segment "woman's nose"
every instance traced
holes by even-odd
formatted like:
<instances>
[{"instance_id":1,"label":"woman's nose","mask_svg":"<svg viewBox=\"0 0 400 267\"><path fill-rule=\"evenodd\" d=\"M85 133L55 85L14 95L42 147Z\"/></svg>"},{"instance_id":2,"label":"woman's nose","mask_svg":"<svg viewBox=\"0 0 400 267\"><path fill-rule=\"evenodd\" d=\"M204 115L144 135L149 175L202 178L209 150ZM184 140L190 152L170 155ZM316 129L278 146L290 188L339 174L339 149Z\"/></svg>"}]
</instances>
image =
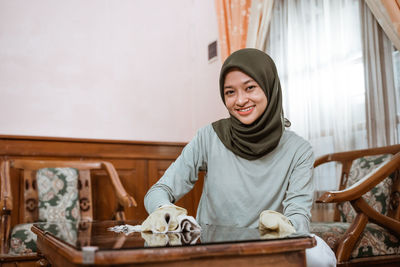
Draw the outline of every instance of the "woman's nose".
<instances>
[{"instance_id":1,"label":"woman's nose","mask_svg":"<svg viewBox=\"0 0 400 267\"><path fill-rule=\"evenodd\" d=\"M246 93L242 92L239 91L238 96L236 100L236 104L240 106L241 106L245 105L248 101L248 97Z\"/></svg>"}]
</instances>

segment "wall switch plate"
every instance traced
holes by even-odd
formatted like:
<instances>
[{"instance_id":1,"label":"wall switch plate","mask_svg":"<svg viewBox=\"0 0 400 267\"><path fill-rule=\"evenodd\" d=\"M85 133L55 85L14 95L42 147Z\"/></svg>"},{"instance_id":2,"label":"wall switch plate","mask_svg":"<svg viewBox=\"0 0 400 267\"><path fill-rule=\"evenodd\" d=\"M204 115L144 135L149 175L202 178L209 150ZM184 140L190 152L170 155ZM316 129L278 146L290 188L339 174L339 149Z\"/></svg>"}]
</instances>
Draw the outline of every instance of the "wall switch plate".
<instances>
[{"instance_id":1,"label":"wall switch plate","mask_svg":"<svg viewBox=\"0 0 400 267\"><path fill-rule=\"evenodd\" d=\"M208 46L208 61L210 62L217 58L217 41L215 41L211 43Z\"/></svg>"}]
</instances>

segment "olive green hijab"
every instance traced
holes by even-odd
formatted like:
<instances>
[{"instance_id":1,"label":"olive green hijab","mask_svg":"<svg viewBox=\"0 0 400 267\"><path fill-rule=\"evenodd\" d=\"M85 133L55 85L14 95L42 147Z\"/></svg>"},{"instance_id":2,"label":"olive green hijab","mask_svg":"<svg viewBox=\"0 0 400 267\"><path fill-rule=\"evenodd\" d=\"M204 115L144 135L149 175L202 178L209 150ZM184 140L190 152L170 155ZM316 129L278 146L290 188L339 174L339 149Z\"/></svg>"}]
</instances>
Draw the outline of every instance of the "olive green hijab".
<instances>
[{"instance_id":1,"label":"olive green hijab","mask_svg":"<svg viewBox=\"0 0 400 267\"><path fill-rule=\"evenodd\" d=\"M224 94L224 82L226 74L233 68L237 68L255 80L263 90L267 98L267 106L263 114L251 124L247 125L242 123L232 115L228 118L217 121L212 124L215 131L223 144L230 150L237 155L246 159L251 160L257 159L271 152L278 144L283 133L285 121L283 116L281 87L275 64L271 58L265 53L259 50L250 48L245 48L232 53L225 61L221 69L219 82L221 97L225 105Z\"/></svg>"}]
</instances>

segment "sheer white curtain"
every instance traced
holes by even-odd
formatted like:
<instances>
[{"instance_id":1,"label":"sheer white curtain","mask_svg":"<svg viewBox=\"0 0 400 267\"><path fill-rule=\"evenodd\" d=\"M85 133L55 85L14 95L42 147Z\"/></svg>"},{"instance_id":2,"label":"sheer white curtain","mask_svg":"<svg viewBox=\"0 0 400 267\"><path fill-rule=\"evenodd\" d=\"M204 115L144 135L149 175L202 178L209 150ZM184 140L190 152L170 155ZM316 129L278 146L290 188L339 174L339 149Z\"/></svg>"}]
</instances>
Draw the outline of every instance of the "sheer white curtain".
<instances>
[{"instance_id":1,"label":"sheer white curtain","mask_svg":"<svg viewBox=\"0 0 400 267\"><path fill-rule=\"evenodd\" d=\"M268 52L275 60L281 80L283 90L285 115L292 123L292 129L312 143L316 156L328 153L367 147L365 120L365 96L359 11L358 0L317 1L313 0L275 0L271 24L269 43L267 47ZM326 179L320 177L325 175L321 173L316 181L318 190L324 190L336 188L337 180L332 178ZM336 167L332 165L330 170L323 173L332 173Z\"/></svg>"},{"instance_id":2,"label":"sheer white curtain","mask_svg":"<svg viewBox=\"0 0 400 267\"><path fill-rule=\"evenodd\" d=\"M366 123L368 143L370 147L375 147L391 145L398 143L397 128L396 100L395 87L395 81L392 58L393 56L393 44L379 25L376 19L365 2L360 4L361 26L364 51L363 55L366 90L366 119Z\"/></svg>"},{"instance_id":3,"label":"sheer white curtain","mask_svg":"<svg viewBox=\"0 0 400 267\"><path fill-rule=\"evenodd\" d=\"M252 48L256 48L261 50L265 50L269 31L269 26L271 21L273 8L274 0L252 0L250 13L249 18L248 32L247 34L246 47Z\"/></svg>"},{"instance_id":4,"label":"sheer white curtain","mask_svg":"<svg viewBox=\"0 0 400 267\"><path fill-rule=\"evenodd\" d=\"M395 84L396 90L395 88L396 101L397 113L396 111L397 117L397 131L398 135L397 139L399 142L400 138L400 51L398 50L394 50L393 53L393 58L392 58L394 70L394 78Z\"/></svg>"}]
</instances>

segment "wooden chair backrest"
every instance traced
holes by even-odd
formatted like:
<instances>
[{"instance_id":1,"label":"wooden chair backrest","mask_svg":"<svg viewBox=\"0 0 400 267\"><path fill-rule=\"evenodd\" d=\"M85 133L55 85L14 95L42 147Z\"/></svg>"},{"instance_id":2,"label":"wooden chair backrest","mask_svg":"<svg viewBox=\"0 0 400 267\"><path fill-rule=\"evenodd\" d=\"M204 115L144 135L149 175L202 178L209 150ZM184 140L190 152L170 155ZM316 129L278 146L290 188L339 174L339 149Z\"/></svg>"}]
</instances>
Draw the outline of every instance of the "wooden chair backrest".
<instances>
[{"instance_id":1,"label":"wooden chair backrest","mask_svg":"<svg viewBox=\"0 0 400 267\"><path fill-rule=\"evenodd\" d=\"M38 191L36 177L36 172L41 169L46 168L75 168L78 172L78 179L77 183L80 212L80 216L79 229L87 233L80 237L81 244L89 244L90 238L90 230L87 226L87 222L93 220L92 178L98 175L91 175L91 170L100 170L105 173L110 180L117 202L117 206L112 219L121 220L125 220L124 208L138 207L134 197L127 193L119 178L117 171L111 163L106 161L90 161L68 160L20 159L8 159L1 162L0 171L0 208L1 214L0 237L0 253L7 253L9 243L10 231L16 224L37 222L39 216L38 201ZM17 184L19 188L17 194L18 201L13 202L13 196L11 188L11 177L20 179ZM9 215L17 213L17 222L13 221ZM22 203L17 207L13 207L13 203ZM13 176L10 175L13 171Z\"/></svg>"},{"instance_id":2,"label":"wooden chair backrest","mask_svg":"<svg viewBox=\"0 0 400 267\"><path fill-rule=\"evenodd\" d=\"M38 193L36 177L36 173L39 169L46 168L64 168L68 167L77 169L79 174L78 186L80 211L82 220L93 220L92 196L91 187L91 177L90 172L94 169L102 169L102 162L71 161L38 160L22 159L16 159L3 162L2 167L3 176L6 180L10 175L10 169L18 169L21 173L23 181L20 185L20 201L21 205L19 208L19 223L25 223L36 222L38 219ZM2 189L3 193L7 196L5 201L3 209L12 210L12 197L10 188L4 190ZM9 187L9 181L3 181Z\"/></svg>"},{"instance_id":3,"label":"wooden chair backrest","mask_svg":"<svg viewBox=\"0 0 400 267\"><path fill-rule=\"evenodd\" d=\"M341 163L341 172L340 177L339 186L338 190L342 190L346 188L350 171L353 161L359 158L367 156L379 155L386 154L391 154L393 155L400 152L400 143L399 145L395 145L383 147L366 149L335 153L322 156L316 159L314 166L315 167L328 162L336 162ZM400 165L395 174L395 178L394 183L392 187L390 198L390 209L388 213L389 217L399 220L400 218L400 176L399 178ZM340 216L339 211L336 203L336 207L334 213L334 221L340 221Z\"/></svg>"}]
</instances>

